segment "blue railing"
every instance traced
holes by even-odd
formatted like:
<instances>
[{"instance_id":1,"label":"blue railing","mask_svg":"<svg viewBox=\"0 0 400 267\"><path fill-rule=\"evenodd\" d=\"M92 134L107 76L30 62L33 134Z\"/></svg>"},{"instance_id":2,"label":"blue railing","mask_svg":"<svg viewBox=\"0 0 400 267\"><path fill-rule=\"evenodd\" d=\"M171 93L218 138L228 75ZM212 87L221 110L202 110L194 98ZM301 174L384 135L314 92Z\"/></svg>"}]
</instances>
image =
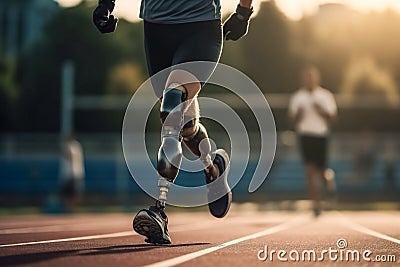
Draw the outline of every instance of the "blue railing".
<instances>
[{"instance_id":1,"label":"blue railing","mask_svg":"<svg viewBox=\"0 0 400 267\"><path fill-rule=\"evenodd\" d=\"M0 193L4 195L9 194L20 194L39 195L48 194L59 190L60 163L56 158L41 159L14 159L10 160L0 159L0 174L1 180ZM348 160L335 160L330 163L330 167L335 170L339 193L343 195L361 194L385 194L388 190L400 197L400 162L396 162L392 174L392 181L385 176L385 163L381 160L375 160L368 174L360 180L354 178L352 162ZM89 194L116 194L123 191L133 194L142 192L138 186L131 177L123 162L110 159L86 159L85 164L85 192ZM270 195L280 196L290 194L294 196L300 196L305 194L306 187L303 167L299 159L277 159L274 164L268 178L260 188L259 193L266 192ZM189 173L181 172L176 181L179 185L194 186L204 184L204 173ZM238 194L246 193L256 162L250 162L240 182L236 185L234 192ZM122 180L126 186L121 187L117 184ZM156 177L148 177L152 179Z\"/></svg>"}]
</instances>

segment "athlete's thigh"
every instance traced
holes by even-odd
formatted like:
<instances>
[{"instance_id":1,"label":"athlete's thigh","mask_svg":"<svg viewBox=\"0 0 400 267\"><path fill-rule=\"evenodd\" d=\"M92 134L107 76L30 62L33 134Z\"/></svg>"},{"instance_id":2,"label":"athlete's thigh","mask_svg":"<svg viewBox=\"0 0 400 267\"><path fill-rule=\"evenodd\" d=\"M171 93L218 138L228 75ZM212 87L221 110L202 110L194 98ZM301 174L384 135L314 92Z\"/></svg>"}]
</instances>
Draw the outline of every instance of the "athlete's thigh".
<instances>
[{"instance_id":1,"label":"athlete's thigh","mask_svg":"<svg viewBox=\"0 0 400 267\"><path fill-rule=\"evenodd\" d=\"M171 33L173 32L172 25L160 24L156 23L144 22L144 43L148 73L151 78L152 85L154 90L157 94L163 91L167 79L169 74L169 71L160 72L166 69L171 67L173 63L173 59L175 52L176 48L179 44L171 37ZM157 97L161 98L161 95L157 95Z\"/></svg>"},{"instance_id":2,"label":"athlete's thigh","mask_svg":"<svg viewBox=\"0 0 400 267\"><path fill-rule=\"evenodd\" d=\"M209 21L190 23L186 24L184 31L185 37L180 44L173 58L173 65L189 62L198 61L207 61L216 63L219 61L222 49L222 31L221 22L217 20ZM187 70L196 76L201 82L206 81L215 69L215 64L202 65L201 71L196 67L191 69L189 65Z\"/></svg>"}]
</instances>

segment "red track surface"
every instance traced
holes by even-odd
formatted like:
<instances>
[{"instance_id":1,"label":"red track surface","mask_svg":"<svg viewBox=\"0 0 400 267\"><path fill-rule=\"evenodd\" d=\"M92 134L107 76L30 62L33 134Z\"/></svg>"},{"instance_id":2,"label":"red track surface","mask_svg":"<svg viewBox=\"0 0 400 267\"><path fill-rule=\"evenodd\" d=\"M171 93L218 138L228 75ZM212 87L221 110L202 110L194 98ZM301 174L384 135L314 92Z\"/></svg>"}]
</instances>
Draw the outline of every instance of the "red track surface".
<instances>
[{"instance_id":1,"label":"red track surface","mask_svg":"<svg viewBox=\"0 0 400 267\"><path fill-rule=\"evenodd\" d=\"M285 266L294 264L298 266L328 266L332 265L347 266L400 266L400 212L327 212L316 220L308 213L265 212L231 213L224 219L215 219L207 213L186 213L169 213L170 224L169 229L174 244L166 246L157 246L144 243L144 238L135 234L131 229L132 216L124 214L57 216L34 216L14 217L0 220L0 266L143 266L153 264L157 266L215 266L219 267L230 266ZM306 250L314 250L319 258L323 250L329 249L341 251L356 250L361 253L367 250L371 250L370 263L361 258L359 262L340 260L332 261L326 252L323 261L305 261L295 262L289 259L290 250L295 250L301 254ZM283 250L287 253L285 257L289 262L283 262L277 258L277 253L273 254L273 261L269 258L261 262L256 254L267 245L269 254L273 250ZM388 261L392 254L396 258L396 262L375 262L377 255L386 256ZM348 247L339 250L336 243L340 239L345 239Z\"/></svg>"}]
</instances>

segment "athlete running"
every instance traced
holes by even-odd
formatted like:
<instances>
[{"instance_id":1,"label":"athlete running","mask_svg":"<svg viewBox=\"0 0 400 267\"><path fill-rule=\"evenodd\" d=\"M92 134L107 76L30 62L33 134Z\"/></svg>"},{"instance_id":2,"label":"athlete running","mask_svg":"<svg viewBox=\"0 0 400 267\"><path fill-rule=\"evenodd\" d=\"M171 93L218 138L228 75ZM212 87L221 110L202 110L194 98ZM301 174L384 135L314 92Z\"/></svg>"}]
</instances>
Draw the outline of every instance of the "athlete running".
<instances>
[{"instance_id":1,"label":"athlete running","mask_svg":"<svg viewBox=\"0 0 400 267\"><path fill-rule=\"evenodd\" d=\"M208 204L211 214L216 217L221 218L226 215L230 207L232 197L227 181L230 161L227 153L222 148L212 152L207 132L204 126L199 122L200 114L197 97L204 83L207 78L201 77L189 69L179 68L179 63L205 61L217 63L220 58L223 40L238 40L247 33L250 17L253 12L252 0L240 0L235 12L222 25L220 0L141 0L140 16L144 21L144 41L148 72L150 77L163 70L171 68L168 76L160 79L152 79L153 89L161 101L160 118L163 124L161 132L161 138L162 142L158 154L157 168L159 176L158 184L160 191L160 195L154 206L139 211L133 221L133 227L135 231L146 237L145 241L149 243L162 244L170 244L171 240L167 228L168 220L165 210L168 188L174 181L178 174L182 158L182 152L181 143L204 163L205 183L209 184L214 181L225 189L225 194L220 198ZM93 22L101 33L110 33L116 30L117 20L112 14L116 0L99 0L99 4L93 13ZM217 187L209 187L208 199L219 192L213 192ZM215 69L211 68L205 72L209 77Z\"/></svg>"},{"instance_id":2,"label":"athlete running","mask_svg":"<svg viewBox=\"0 0 400 267\"><path fill-rule=\"evenodd\" d=\"M313 211L315 216L319 216L321 212L321 195L319 183L322 180L326 190L330 197L334 196L336 191L336 187L333 170L326 168L327 162L327 152L328 140L330 133L330 124L335 118L337 114L337 106L333 94L328 90L320 86L320 71L314 66L307 66L302 73L302 87L295 92L292 97L289 104L289 116L295 125L305 166L305 169L308 191L310 198L313 202Z\"/></svg>"}]
</instances>

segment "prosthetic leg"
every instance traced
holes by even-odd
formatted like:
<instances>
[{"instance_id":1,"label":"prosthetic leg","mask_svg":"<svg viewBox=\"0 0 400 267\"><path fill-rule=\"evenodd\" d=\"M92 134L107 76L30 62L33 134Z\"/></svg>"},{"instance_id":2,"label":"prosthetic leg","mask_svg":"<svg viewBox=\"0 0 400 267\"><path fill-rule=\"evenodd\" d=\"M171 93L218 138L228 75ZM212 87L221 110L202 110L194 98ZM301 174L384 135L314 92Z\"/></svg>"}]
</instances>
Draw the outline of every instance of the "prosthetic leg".
<instances>
[{"instance_id":1,"label":"prosthetic leg","mask_svg":"<svg viewBox=\"0 0 400 267\"><path fill-rule=\"evenodd\" d=\"M167 230L168 219L164 211L167 199L167 194L171 183L173 183L178 174L182 159L182 149L181 144L182 140L187 148L203 162L205 169L206 182L210 185L208 194L209 202L209 209L213 216L220 218L224 217L227 213L230 207L232 197L227 181L227 177L229 170L229 156L224 150L219 149L213 153L211 150L211 145L205 127L199 123L199 112L197 99L195 93L193 98L189 95L190 99L186 103L187 97L186 90L181 85L176 88L169 88L164 91L160 111L160 117L163 124L161 134L161 144L158 154L157 169L159 176L158 183L160 194L155 206L139 211L133 222L133 227L136 232L147 237L146 242L158 244L170 244L171 240ZM184 115L189 114L190 121L182 128ZM223 196L217 199L216 195Z\"/></svg>"},{"instance_id":2,"label":"prosthetic leg","mask_svg":"<svg viewBox=\"0 0 400 267\"><path fill-rule=\"evenodd\" d=\"M180 105L186 101L186 93L184 89L172 88L168 88L164 91L160 111L160 118L163 124L161 134L161 145L158 154L157 169L159 176L158 186L160 190L160 194L156 204L148 209L141 210L136 216L133 222L133 227L136 232L147 237L146 242L158 244L170 244L171 240L167 230L168 219L164 211L167 199L167 194L170 184L173 183L178 173L182 159L181 137L180 134L183 122L184 106L186 104Z\"/></svg>"},{"instance_id":3,"label":"prosthetic leg","mask_svg":"<svg viewBox=\"0 0 400 267\"><path fill-rule=\"evenodd\" d=\"M182 155L181 138L180 134L183 122L184 104L180 105L186 100L186 93L179 89L171 88L173 89L166 89L164 92L160 110L160 117L163 124L161 134L162 142L158 152L157 170L159 174L159 184L160 192L159 201L161 205L165 207L169 185L171 183L173 183L178 174L182 159Z\"/></svg>"}]
</instances>

